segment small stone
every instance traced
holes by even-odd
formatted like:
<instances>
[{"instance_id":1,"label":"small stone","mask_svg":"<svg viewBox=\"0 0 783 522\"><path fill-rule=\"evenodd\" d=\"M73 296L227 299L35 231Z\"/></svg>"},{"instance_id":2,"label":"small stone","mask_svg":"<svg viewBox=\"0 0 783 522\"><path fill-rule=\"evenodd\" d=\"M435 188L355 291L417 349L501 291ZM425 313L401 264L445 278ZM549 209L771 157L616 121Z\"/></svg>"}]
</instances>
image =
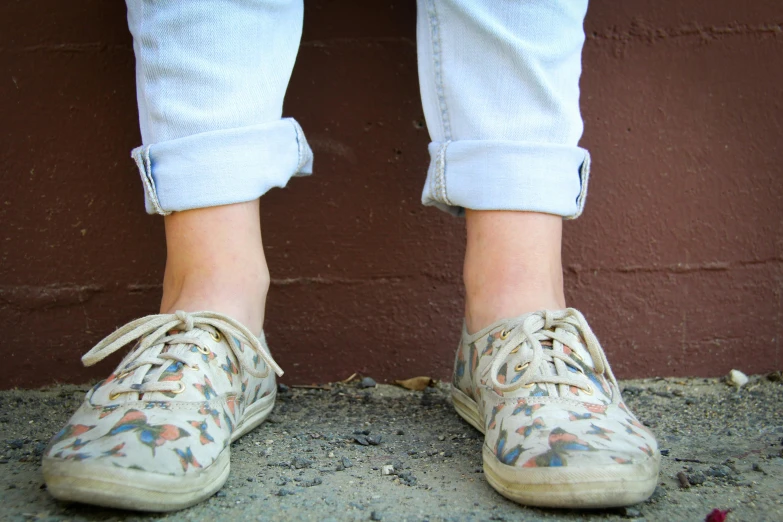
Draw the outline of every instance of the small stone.
<instances>
[{"instance_id":1,"label":"small stone","mask_svg":"<svg viewBox=\"0 0 783 522\"><path fill-rule=\"evenodd\" d=\"M224 498L227 496L226 492L221 490L222 491L218 491L215 495L216 498Z\"/></svg>"},{"instance_id":2,"label":"small stone","mask_svg":"<svg viewBox=\"0 0 783 522\"><path fill-rule=\"evenodd\" d=\"M719 466L711 466L709 470L705 473L708 475L717 478L728 478L732 474L732 470L726 466L721 465Z\"/></svg>"},{"instance_id":3,"label":"small stone","mask_svg":"<svg viewBox=\"0 0 783 522\"><path fill-rule=\"evenodd\" d=\"M322 483L322 479L319 477L314 477L314 478L307 480L300 480L298 483L299 486L304 487L311 487L319 485L323 484Z\"/></svg>"},{"instance_id":4,"label":"small stone","mask_svg":"<svg viewBox=\"0 0 783 522\"><path fill-rule=\"evenodd\" d=\"M687 475L683 471L679 471L676 476L678 480L679 484L681 488L686 489L690 487L690 483Z\"/></svg>"},{"instance_id":5,"label":"small stone","mask_svg":"<svg viewBox=\"0 0 783 522\"><path fill-rule=\"evenodd\" d=\"M278 384L277 388L279 393L288 393L290 390L290 388L286 385L282 383L278 383Z\"/></svg>"},{"instance_id":6,"label":"small stone","mask_svg":"<svg viewBox=\"0 0 783 522\"><path fill-rule=\"evenodd\" d=\"M376 387L376 381L373 379L369 377L363 377L359 384L359 388L369 388Z\"/></svg>"},{"instance_id":7,"label":"small stone","mask_svg":"<svg viewBox=\"0 0 783 522\"><path fill-rule=\"evenodd\" d=\"M399 428L396 432L396 435L403 436L401 435L405 435L405 434L404 430L400 429Z\"/></svg>"},{"instance_id":8,"label":"small stone","mask_svg":"<svg viewBox=\"0 0 783 522\"><path fill-rule=\"evenodd\" d=\"M345 469L353 467L353 464L351 460L347 457L343 456L341 459L341 464Z\"/></svg>"},{"instance_id":9,"label":"small stone","mask_svg":"<svg viewBox=\"0 0 783 522\"><path fill-rule=\"evenodd\" d=\"M295 495L297 493L293 490L285 489L286 488L281 488L276 494L276 496L284 497L285 496Z\"/></svg>"},{"instance_id":10,"label":"small stone","mask_svg":"<svg viewBox=\"0 0 783 522\"><path fill-rule=\"evenodd\" d=\"M691 473L687 475L688 481L691 485L701 485L706 481L706 477L704 473L697 471L698 472Z\"/></svg>"},{"instance_id":11,"label":"small stone","mask_svg":"<svg viewBox=\"0 0 783 522\"><path fill-rule=\"evenodd\" d=\"M310 468L314 461L307 459L297 456L292 459L291 464L294 468L299 469L303 469Z\"/></svg>"},{"instance_id":12,"label":"small stone","mask_svg":"<svg viewBox=\"0 0 783 522\"><path fill-rule=\"evenodd\" d=\"M382 517L381 514L376 511L372 511L370 516L370 520L373 521L382 521Z\"/></svg>"},{"instance_id":13,"label":"small stone","mask_svg":"<svg viewBox=\"0 0 783 522\"><path fill-rule=\"evenodd\" d=\"M379 434L375 434L377 435L366 437L366 442L367 440L368 444L376 446L380 444L382 440L382 436Z\"/></svg>"},{"instance_id":14,"label":"small stone","mask_svg":"<svg viewBox=\"0 0 783 522\"><path fill-rule=\"evenodd\" d=\"M670 452L670 450L668 449L661 449L660 452L661 455L664 456L668 456Z\"/></svg>"},{"instance_id":15,"label":"small stone","mask_svg":"<svg viewBox=\"0 0 783 522\"><path fill-rule=\"evenodd\" d=\"M408 486L413 486L417 484L417 479L410 471L405 471L398 475L400 482Z\"/></svg>"},{"instance_id":16,"label":"small stone","mask_svg":"<svg viewBox=\"0 0 783 522\"><path fill-rule=\"evenodd\" d=\"M383 465L381 469L381 474L384 476L393 475L395 470L393 466L391 465Z\"/></svg>"},{"instance_id":17,"label":"small stone","mask_svg":"<svg viewBox=\"0 0 783 522\"><path fill-rule=\"evenodd\" d=\"M653 502L657 502L657 501L665 498L668 494L664 488L659 485L655 487L655 489L649 500Z\"/></svg>"},{"instance_id":18,"label":"small stone","mask_svg":"<svg viewBox=\"0 0 783 522\"><path fill-rule=\"evenodd\" d=\"M763 469L760 464L757 463L753 463L752 466L752 470L766 475L767 474L766 470Z\"/></svg>"},{"instance_id":19,"label":"small stone","mask_svg":"<svg viewBox=\"0 0 783 522\"><path fill-rule=\"evenodd\" d=\"M730 385L740 388L748 383L748 377L742 372L738 370L734 369L729 372L727 377L727 381Z\"/></svg>"},{"instance_id":20,"label":"small stone","mask_svg":"<svg viewBox=\"0 0 783 522\"><path fill-rule=\"evenodd\" d=\"M354 441L359 444L365 446L369 445L368 439L367 436L361 435L357 435L353 437Z\"/></svg>"},{"instance_id":21,"label":"small stone","mask_svg":"<svg viewBox=\"0 0 783 522\"><path fill-rule=\"evenodd\" d=\"M625 507L622 514L626 517L631 518L638 518L642 516L642 512L638 509L633 507Z\"/></svg>"},{"instance_id":22,"label":"small stone","mask_svg":"<svg viewBox=\"0 0 783 522\"><path fill-rule=\"evenodd\" d=\"M7 442L7 445L12 449L20 449L24 446L25 442L23 439L15 439Z\"/></svg>"}]
</instances>

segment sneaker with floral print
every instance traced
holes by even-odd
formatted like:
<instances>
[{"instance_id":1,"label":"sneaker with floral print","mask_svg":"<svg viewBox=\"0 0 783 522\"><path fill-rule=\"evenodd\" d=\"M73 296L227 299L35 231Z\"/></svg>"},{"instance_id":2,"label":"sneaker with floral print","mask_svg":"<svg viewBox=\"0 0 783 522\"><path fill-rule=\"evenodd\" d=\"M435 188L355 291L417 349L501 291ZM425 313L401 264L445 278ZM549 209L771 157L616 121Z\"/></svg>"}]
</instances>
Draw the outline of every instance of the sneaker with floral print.
<instances>
[{"instance_id":1,"label":"sneaker with floral print","mask_svg":"<svg viewBox=\"0 0 783 522\"><path fill-rule=\"evenodd\" d=\"M214 312L178 313L153 315L131 322L104 339L82 358L85 365L91 365L132 342L138 342L112 374L89 391L84 402L63 429L54 436L43 456L43 474L49 492L58 499L121 508L148 511L170 511L184 508L206 499L222 487L229 473L230 443L262 423L273 409L276 391L275 374L283 374L269 353L263 337L257 338L241 324L226 316Z\"/></svg>"},{"instance_id":2,"label":"sneaker with floral print","mask_svg":"<svg viewBox=\"0 0 783 522\"><path fill-rule=\"evenodd\" d=\"M654 435L627 409L601 346L581 313L573 308L559 311L542 311L498 322L474 334L464 329L457 355L452 390L454 406L462 417L485 434L483 457L485 475L490 485L507 498L526 505L567 508L587 508L631 505L647 499L655 489L660 465L660 455Z\"/></svg>"}]
</instances>

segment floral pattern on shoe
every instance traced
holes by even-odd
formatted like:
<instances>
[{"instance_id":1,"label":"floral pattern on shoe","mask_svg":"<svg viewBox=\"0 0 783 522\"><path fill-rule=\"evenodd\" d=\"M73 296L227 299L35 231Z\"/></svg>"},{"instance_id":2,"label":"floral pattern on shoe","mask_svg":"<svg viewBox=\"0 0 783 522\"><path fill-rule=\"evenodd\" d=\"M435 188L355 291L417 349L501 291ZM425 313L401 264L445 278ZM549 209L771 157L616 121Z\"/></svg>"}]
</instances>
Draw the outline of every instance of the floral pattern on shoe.
<instances>
[{"instance_id":1,"label":"floral pattern on shoe","mask_svg":"<svg viewBox=\"0 0 783 522\"><path fill-rule=\"evenodd\" d=\"M102 341L83 358L86 365L94 363L136 339L141 339L110 376L89 390L84 402L64 428L53 437L44 455L44 471L46 477L47 463L74 462L73 466L100 466L138 470L157 475L181 476L199 472L213 464L224 451L228 451L234 432L242 422L248 410L271 409L276 388L274 372L282 373L269 354L263 338L256 338L240 324L225 316L210 312L178 313L149 316L130 323ZM74 475L81 471L72 467Z\"/></svg>"},{"instance_id":2,"label":"floral pattern on shoe","mask_svg":"<svg viewBox=\"0 0 783 522\"><path fill-rule=\"evenodd\" d=\"M642 463L657 478L659 454L654 436L630 411L622 400L618 385L599 343L581 313L573 309L553 312L543 311L499 322L473 335L465 330L456 356L453 385L457 409L467 420L470 416L460 409L460 404L475 404L477 416L473 422L483 422L485 437L485 465L488 451L497 463L514 470L515 476L524 478L527 468L567 468L575 470L606 470L609 477L617 466Z\"/></svg>"}]
</instances>

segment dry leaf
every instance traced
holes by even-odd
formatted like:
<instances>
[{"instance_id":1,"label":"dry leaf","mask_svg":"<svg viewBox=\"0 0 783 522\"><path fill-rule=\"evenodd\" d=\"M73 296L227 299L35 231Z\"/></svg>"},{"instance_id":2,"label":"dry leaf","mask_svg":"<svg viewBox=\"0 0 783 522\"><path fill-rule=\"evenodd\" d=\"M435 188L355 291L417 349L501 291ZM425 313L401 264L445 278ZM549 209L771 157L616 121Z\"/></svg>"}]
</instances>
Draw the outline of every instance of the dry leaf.
<instances>
[{"instance_id":1,"label":"dry leaf","mask_svg":"<svg viewBox=\"0 0 783 522\"><path fill-rule=\"evenodd\" d=\"M429 386L433 386L435 382L431 377L425 376L421 376L403 380L395 380L394 383L400 386L409 390L422 391Z\"/></svg>"}]
</instances>

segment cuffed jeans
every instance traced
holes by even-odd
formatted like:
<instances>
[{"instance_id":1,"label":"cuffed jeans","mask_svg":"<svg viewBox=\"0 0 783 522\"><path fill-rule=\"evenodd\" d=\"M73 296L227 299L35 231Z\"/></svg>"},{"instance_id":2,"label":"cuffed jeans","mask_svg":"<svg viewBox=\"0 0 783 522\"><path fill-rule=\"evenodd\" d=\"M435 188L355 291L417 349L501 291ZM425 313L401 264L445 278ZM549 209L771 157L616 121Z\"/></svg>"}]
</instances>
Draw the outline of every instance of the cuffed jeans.
<instances>
[{"instance_id":1,"label":"cuffed jeans","mask_svg":"<svg viewBox=\"0 0 783 522\"><path fill-rule=\"evenodd\" d=\"M421 97L431 141L429 148L431 159L421 201L458 215L466 209L535 211L574 218L581 214L586 196L590 162L588 152L577 146L583 129L579 106L579 82L587 0L418 0L417 44ZM132 151L143 180L147 212L158 214L255 200L273 187L284 187L291 177L311 174L314 158L299 124L291 118L282 118L283 100L301 39L303 8L301 0L126 0L136 59L137 96L143 145Z\"/></svg>"}]
</instances>

